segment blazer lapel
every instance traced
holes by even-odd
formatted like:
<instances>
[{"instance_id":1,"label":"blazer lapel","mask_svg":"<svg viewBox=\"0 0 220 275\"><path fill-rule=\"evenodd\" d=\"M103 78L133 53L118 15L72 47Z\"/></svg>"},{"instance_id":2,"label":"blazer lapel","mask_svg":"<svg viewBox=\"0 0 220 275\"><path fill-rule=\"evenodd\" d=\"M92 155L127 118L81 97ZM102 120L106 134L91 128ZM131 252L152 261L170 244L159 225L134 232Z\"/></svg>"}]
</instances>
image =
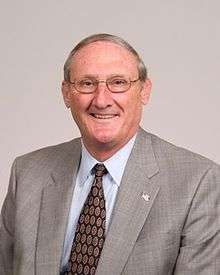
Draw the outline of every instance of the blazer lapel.
<instances>
[{"instance_id":1,"label":"blazer lapel","mask_svg":"<svg viewBox=\"0 0 220 275\"><path fill-rule=\"evenodd\" d=\"M151 137L145 133L142 129L140 129L137 136L136 142L126 166L126 167L118 193L115 206L112 215L112 220L107 234L105 243L96 273L96 275L108 274L112 274L116 275L121 273L126 263L140 232L145 222L159 190L159 185L156 183L152 184L152 177L158 173L159 169L156 162L151 142Z\"/></svg>"},{"instance_id":2,"label":"blazer lapel","mask_svg":"<svg viewBox=\"0 0 220 275\"><path fill-rule=\"evenodd\" d=\"M75 181L81 153L81 145L79 139L73 148L73 143L70 144L68 152L64 152L64 155L60 157L54 170L52 173L47 185L43 190L42 195L40 214L39 219L38 234L36 246L36 274L46 274L50 275L59 274L59 269L63 246L70 205L73 191L75 185Z\"/></svg>"}]
</instances>

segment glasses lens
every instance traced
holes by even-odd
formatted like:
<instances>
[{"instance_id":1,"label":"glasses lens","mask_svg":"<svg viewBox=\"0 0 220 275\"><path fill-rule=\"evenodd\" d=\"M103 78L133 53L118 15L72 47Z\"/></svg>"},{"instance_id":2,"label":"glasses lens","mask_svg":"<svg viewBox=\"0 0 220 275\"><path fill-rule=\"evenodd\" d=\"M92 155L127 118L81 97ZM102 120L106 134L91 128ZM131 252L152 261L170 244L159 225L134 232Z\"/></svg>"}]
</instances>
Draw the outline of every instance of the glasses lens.
<instances>
[{"instance_id":1,"label":"glasses lens","mask_svg":"<svg viewBox=\"0 0 220 275\"><path fill-rule=\"evenodd\" d=\"M76 90L77 90L82 93L93 93L96 88L96 81L92 79L86 78L81 78L83 79L79 79L75 81L75 86Z\"/></svg>"},{"instance_id":2,"label":"glasses lens","mask_svg":"<svg viewBox=\"0 0 220 275\"><path fill-rule=\"evenodd\" d=\"M126 78L122 77L115 77L117 78L108 79L107 81L107 85L110 91L115 92L123 92L129 89L130 85L130 80Z\"/></svg>"}]
</instances>

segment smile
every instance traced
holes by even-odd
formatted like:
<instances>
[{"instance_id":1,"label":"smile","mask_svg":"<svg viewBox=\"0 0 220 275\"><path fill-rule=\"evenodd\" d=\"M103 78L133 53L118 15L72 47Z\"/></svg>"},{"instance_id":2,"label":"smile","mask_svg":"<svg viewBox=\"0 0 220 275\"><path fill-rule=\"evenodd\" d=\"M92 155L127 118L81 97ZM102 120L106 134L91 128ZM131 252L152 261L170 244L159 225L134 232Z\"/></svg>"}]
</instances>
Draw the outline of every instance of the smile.
<instances>
[{"instance_id":1,"label":"smile","mask_svg":"<svg viewBox=\"0 0 220 275\"><path fill-rule=\"evenodd\" d=\"M119 115L113 114L99 114L91 113L92 116L98 119L110 119L118 116Z\"/></svg>"}]
</instances>

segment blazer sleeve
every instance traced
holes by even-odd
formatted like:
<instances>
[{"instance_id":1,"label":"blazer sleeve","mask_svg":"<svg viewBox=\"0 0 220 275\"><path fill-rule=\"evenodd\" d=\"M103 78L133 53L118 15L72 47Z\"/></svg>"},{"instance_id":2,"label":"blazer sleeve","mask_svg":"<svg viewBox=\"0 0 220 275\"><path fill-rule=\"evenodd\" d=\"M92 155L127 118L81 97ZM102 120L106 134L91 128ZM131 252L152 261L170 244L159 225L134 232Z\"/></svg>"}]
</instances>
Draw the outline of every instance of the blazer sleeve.
<instances>
[{"instance_id":1,"label":"blazer sleeve","mask_svg":"<svg viewBox=\"0 0 220 275\"><path fill-rule=\"evenodd\" d=\"M12 165L10 180L7 194L4 202L2 207L0 219L0 274L10 275L13 271L13 256L14 238L15 204L16 179L16 175L15 177L16 171L16 165L14 161L13 167Z\"/></svg>"},{"instance_id":2,"label":"blazer sleeve","mask_svg":"<svg viewBox=\"0 0 220 275\"><path fill-rule=\"evenodd\" d=\"M220 166L215 165L207 170L201 179L198 185L191 204L183 230L180 250L177 260L174 274L177 275L190 275L194 274L205 275L209 274L216 275L220 275Z\"/></svg>"}]
</instances>

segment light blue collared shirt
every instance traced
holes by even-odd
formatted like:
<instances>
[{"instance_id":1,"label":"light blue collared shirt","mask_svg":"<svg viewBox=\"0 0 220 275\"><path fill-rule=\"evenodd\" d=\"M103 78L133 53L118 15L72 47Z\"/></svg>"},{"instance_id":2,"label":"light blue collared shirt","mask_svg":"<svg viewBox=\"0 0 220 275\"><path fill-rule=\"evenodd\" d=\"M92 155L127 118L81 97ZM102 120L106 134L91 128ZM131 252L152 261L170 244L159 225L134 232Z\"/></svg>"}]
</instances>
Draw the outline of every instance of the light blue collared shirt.
<instances>
[{"instance_id":1,"label":"light blue collared shirt","mask_svg":"<svg viewBox=\"0 0 220 275\"><path fill-rule=\"evenodd\" d=\"M94 158L90 154L82 143L82 149L81 160L78 172L70 210L69 217L66 234L64 242L64 248L62 256L61 267L61 271L64 272L67 266L72 245L78 220L80 214L85 201L89 193L94 177L91 171L95 164L99 162ZM105 199L106 215L106 231L108 230L111 216L117 194L121 181L127 161L129 157L135 141L136 134L127 144L118 151L110 158L103 162L108 172L107 174L103 176L103 186Z\"/></svg>"}]
</instances>

